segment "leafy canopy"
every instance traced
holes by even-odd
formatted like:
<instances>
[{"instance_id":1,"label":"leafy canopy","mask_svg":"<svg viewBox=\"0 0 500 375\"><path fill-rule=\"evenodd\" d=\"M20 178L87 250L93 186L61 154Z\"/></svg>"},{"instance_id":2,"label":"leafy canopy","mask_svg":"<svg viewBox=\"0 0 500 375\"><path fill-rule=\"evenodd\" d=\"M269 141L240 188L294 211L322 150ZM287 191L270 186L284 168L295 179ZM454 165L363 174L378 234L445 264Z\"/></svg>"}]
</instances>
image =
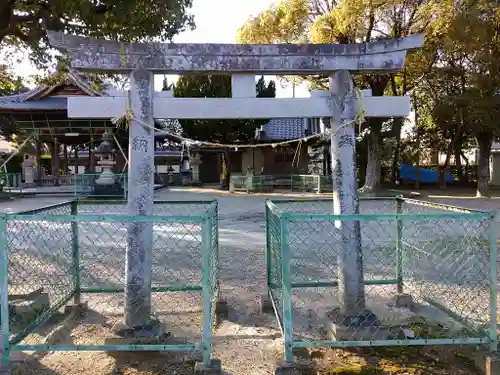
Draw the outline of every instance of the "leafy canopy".
<instances>
[{"instance_id":1,"label":"leafy canopy","mask_svg":"<svg viewBox=\"0 0 500 375\"><path fill-rule=\"evenodd\" d=\"M24 89L24 85L21 77L17 76L17 78L11 71L10 72L6 66L0 65L0 96L11 95L19 92Z\"/></svg>"},{"instance_id":2,"label":"leafy canopy","mask_svg":"<svg viewBox=\"0 0 500 375\"><path fill-rule=\"evenodd\" d=\"M0 42L6 45L32 49L31 59L39 66L45 66L49 60L48 47L46 35L46 30L62 31L73 34L123 40L123 41L154 40L160 41L169 40L174 36L185 29L194 27L193 17L187 12L192 6L192 0L40 0L0 0Z\"/></svg>"},{"instance_id":3,"label":"leafy canopy","mask_svg":"<svg viewBox=\"0 0 500 375\"><path fill-rule=\"evenodd\" d=\"M426 45L422 51L409 57L407 62L408 76L418 81L423 71L428 70L429 63L432 63L435 35L439 35L450 18L449 14L454 0L280 0L279 2L257 15L248 19L238 31L237 40L242 43L298 43L302 42L315 43L352 43L369 42L384 38L398 38L417 33L426 32ZM373 87L375 95L382 95L389 80L388 76L364 75L358 78L362 87ZM324 77L307 77L313 87L324 86Z\"/></svg>"}]
</instances>

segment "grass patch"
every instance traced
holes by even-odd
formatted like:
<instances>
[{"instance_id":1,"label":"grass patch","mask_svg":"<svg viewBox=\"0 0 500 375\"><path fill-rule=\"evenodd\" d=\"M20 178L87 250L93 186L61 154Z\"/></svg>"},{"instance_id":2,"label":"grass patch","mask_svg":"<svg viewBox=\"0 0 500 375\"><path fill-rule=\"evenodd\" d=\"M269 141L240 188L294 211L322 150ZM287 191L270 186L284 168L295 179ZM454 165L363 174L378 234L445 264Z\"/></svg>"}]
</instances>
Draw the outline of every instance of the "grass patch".
<instances>
[{"instance_id":1,"label":"grass patch","mask_svg":"<svg viewBox=\"0 0 500 375\"><path fill-rule=\"evenodd\" d=\"M329 375L361 375L359 374L366 375L385 375L384 369L380 367L370 366L351 366L349 367L339 368L335 368L330 371Z\"/></svg>"},{"instance_id":2,"label":"grass patch","mask_svg":"<svg viewBox=\"0 0 500 375\"><path fill-rule=\"evenodd\" d=\"M316 355L317 370L317 374L322 375L448 375L452 374L459 375L480 375L470 358L473 349L469 348L449 347L442 346L440 347L384 347L341 349L324 349L322 357Z\"/></svg>"}]
</instances>

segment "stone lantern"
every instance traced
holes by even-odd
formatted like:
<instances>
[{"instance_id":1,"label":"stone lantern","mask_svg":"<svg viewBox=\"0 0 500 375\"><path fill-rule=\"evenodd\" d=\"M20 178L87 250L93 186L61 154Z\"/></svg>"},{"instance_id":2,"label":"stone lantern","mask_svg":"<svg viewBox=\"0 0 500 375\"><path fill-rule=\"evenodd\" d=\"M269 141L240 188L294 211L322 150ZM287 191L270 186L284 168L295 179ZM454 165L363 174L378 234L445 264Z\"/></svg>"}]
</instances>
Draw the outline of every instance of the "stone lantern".
<instances>
[{"instance_id":1,"label":"stone lantern","mask_svg":"<svg viewBox=\"0 0 500 375\"><path fill-rule=\"evenodd\" d=\"M102 140L100 144L95 150L95 154L100 160L96 163L104 169L94 183L94 193L97 195L121 195L122 187L121 189L121 184L117 183L112 169L116 162L114 159L115 150L112 144L111 138L108 132L106 130L102 136Z\"/></svg>"},{"instance_id":2,"label":"stone lantern","mask_svg":"<svg viewBox=\"0 0 500 375\"><path fill-rule=\"evenodd\" d=\"M173 185L173 174L174 170L171 165L168 165L167 173L168 177L168 183L169 185Z\"/></svg>"},{"instance_id":3,"label":"stone lantern","mask_svg":"<svg viewBox=\"0 0 500 375\"><path fill-rule=\"evenodd\" d=\"M30 186L34 185L34 181L36 173L36 162L33 155L29 154L25 154L24 157L22 164L23 175L24 179L25 185Z\"/></svg>"}]
</instances>

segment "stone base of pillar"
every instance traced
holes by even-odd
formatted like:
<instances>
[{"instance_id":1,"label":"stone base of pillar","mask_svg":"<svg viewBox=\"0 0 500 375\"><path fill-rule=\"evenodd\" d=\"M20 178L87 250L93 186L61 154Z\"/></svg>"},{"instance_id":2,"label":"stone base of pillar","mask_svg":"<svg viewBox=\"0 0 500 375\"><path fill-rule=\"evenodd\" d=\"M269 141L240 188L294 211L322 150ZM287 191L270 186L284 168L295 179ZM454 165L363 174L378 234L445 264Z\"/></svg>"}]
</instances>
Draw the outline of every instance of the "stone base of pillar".
<instances>
[{"instance_id":1,"label":"stone base of pillar","mask_svg":"<svg viewBox=\"0 0 500 375\"><path fill-rule=\"evenodd\" d=\"M357 314L352 316L348 316L342 313L340 308L336 308L327 314L324 326L328 339L338 341L361 341L386 340L391 336L393 327L387 326L383 326L372 311L365 309L361 311ZM401 329L398 325L397 330Z\"/></svg>"},{"instance_id":2,"label":"stone base of pillar","mask_svg":"<svg viewBox=\"0 0 500 375\"><path fill-rule=\"evenodd\" d=\"M393 305L399 308L413 309L413 300L412 295L403 293L399 294L397 294L394 298Z\"/></svg>"},{"instance_id":3,"label":"stone base of pillar","mask_svg":"<svg viewBox=\"0 0 500 375\"><path fill-rule=\"evenodd\" d=\"M221 363L221 361L216 359L212 359L210 365L208 366L204 365L202 362L198 362L195 364L194 373L196 375L218 375L222 374Z\"/></svg>"},{"instance_id":4,"label":"stone base of pillar","mask_svg":"<svg viewBox=\"0 0 500 375\"><path fill-rule=\"evenodd\" d=\"M302 375L305 371L304 367L296 363L290 362L283 362L278 364L275 370L275 375Z\"/></svg>"},{"instance_id":5,"label":"stone base of pillar","mask_svg":"<svg viewBox=\"0 0 500 375\"><path fill-rule=\"evenodd\" d=\"M159 340L168 338L172 335L166 331L165 327L159 320L153 320L147 324L140 326L135 327L131 327L127 325L122 322L116 323L112 328L113 332L114 332L123 339L144 339Z\"/></svg>"}]
</instances>

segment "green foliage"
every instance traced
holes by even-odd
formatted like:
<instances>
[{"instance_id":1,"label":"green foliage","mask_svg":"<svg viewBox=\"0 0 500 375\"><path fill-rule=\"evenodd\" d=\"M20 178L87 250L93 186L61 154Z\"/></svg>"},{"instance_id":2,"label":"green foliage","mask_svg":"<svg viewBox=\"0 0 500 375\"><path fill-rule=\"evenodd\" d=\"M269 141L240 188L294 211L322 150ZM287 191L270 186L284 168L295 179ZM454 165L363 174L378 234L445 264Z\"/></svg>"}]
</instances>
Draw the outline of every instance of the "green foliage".
<instances>
[{"instance_id":1,"label":"green foliage","mask_svg":"<svg viewBox=\"0 0 500 375\"><path fill-rule=\"evenodd\" d=\"M22 171L22 164L24 159L24 155L23 152L19 152L21 153L16 153L13 157L12 154L7 154L3 156L3 160L7 160L10 156L12 158L7 162L6 166L8 173L21 173Z\"/></svg>"},{"instance_id":2,"label":"green foliage","mask_svg":"<svg viewBox=\"0 0 500 375\"><path fill-rule=\"evenodd\" d=\"M24 89L24 86L22 78L13 74L8 70L6 66L0 65L0 96L10 95L13 94L18 93Z\"/></svg>"},{"instance_id":3,"label":"green foliage","mask_svg":"<svg viewBox=\"0 0 500 375\"><path fill-rule=\"evenodd\" d=\"M0 4L0 41L5 44L24 48L28 47L32 49L31 59L40 66L46 65L50 59L46 37L46 30L63 31L67 33L120 40L124 41L153 40L160 41L169 40L186 28L194 28L193 17L187 12L192 6L192 0L109 0L103 1L71 0L26 1L4 0Z\"/></svg>"},{"instance_id":4,"label":"green foliage","mask_svg":"<svg viewBox=\"0 0 500 375\"><path fill-rule=\"evenodd\" d=\"M237 38L239 42L264 44L275 43L294 43L306 40L307 22L309 11L308 0L282 0L261 13L254 17L250 17L244 25L239 29Z\"/></svg>"},{"instance_id":5,"label":"green foliage","mask_svg":"<svg viewBox=\"0 0 500 375\"><path fill-rule=\"evenodd\" d=\"M180 120L182 127L184 136L198 140L222 143L231 143L238 144L252 142L255 134L255 129L266 122L266 120L260 120L238 119L233 120L221 119L198 119L196 120ZM175 86L174 91L174 97L213 98L227 98L231 97L231 77L224 75L187 75L180 77ZM267 86L262 76L256 85L257 97L275 97L276 89L274 81L270 81Z\"/></svg>"},{"instance_id":6,"label":"green foliage","mask_svg":"<svg viewBox=\"0 0 500 375\"><path fill-rule=\"evenodd\" d=\"M0 96L4 96L19 93L25 89L22 78L13 74L8 70L6 66L0 65ZM18 128L15 122L13 122L10 116L2 115L0 118L0 134L8 140L12 140L12 136L18 132Z\"/></svg>"},{"instance_id":7,"label":"green foliage","mask_svg":"<svg viewBox=\"0 0 500 375\"><path fill-rule=\"evenodd\" d=\"M329 375L384 375L385 371L381 367L368 365L364 366L358 365L354 365L352 366L332 369L329 371Z\"/></svg>"}]
</instances>

